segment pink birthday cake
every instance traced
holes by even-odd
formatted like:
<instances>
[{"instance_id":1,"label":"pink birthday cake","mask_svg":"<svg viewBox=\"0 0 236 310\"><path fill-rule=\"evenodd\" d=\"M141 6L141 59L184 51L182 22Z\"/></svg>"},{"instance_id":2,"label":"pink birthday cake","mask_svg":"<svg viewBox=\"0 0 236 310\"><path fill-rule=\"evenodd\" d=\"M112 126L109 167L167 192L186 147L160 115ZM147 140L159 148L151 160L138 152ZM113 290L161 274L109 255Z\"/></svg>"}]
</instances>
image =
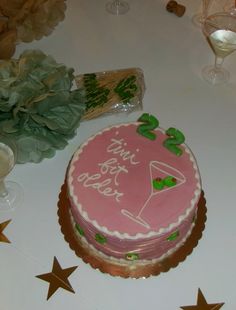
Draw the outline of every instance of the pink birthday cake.
<instances>
[{"instance_id":1,"label":"pink birthday cake","mask_svg":"<svg viewBox=\"0 0 236 310\"><path fill-rule=\"evenodd\" d=\"M104 129L93 136L80 146L73 156L67 171L67 187L70 204L69 208L76 238L97 256L108 262L126 266L142 265L159 262L175 252L188 239L195 224L198 204L201 193L201 184L199 171L193 154L186 144L179 137L180 132L172 127L168 132L161 129L158 121L156 128L148 131L144 128L146 124L139 120L138 122L121 124Z\"/></svg>"}]
</instances>

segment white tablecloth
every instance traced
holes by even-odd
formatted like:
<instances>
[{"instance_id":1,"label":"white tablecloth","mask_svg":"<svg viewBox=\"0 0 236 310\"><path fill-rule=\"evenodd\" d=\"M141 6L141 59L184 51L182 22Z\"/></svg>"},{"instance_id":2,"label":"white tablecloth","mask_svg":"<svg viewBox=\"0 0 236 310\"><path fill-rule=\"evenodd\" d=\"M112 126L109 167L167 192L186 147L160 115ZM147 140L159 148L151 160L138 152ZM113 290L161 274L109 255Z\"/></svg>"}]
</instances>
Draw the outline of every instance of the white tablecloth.
<instances>
[{"instance_id":1,"label":"white tablecloth","mask_svg":"<svg viewBox=\"0 0 236 310\"><path fill-rule=\"evenodd\" d=\"M45 160L39 164L31 164L17 165L9 177L21 184L24 190L24 204L13 213L0 213L0 223L10 219L12 220L3 232L12 243L0 243L0 310L80 309L87 310L136 310L149 309L174 310L187 305L196 305L198 287L200 288L209 304L224 302L223 310L236 310L236 275L235 182L236 171L235 167L236 149L235 137L236 127L236 55L232 54L225 61L225 67L230 70L231 78L229 84L218 86L211 86L202 79L201 70L205 65L214 63L214 56L201 31L192 24L191 17L199 10L200 0L181 0L182 4L186 5L186 13L180 18L166 11L166 0L128 0L131 10L124 16L112 16L105 11L105 0L68 0L65 20L57 26L53 34L39 41L17 45L16 58L25 49L37 48L53 56L57 61L74 68L76 74L131 67L140 67L145 74L146 90L143 102L143 110L157 116L161 127L168 128L172 126L181 130L186 136L186 142L195 154L200 168L203 186L207 202L207 221L203 236L198 245L187 259L176 268L157 276L139 280L115 278L93 269L76 256L65 241L58 224L57 207L58 197L68 163L73 153L79 145L91 135L109 125L137 120L142 112L138 111L128 114L113 115L81 123L76 136L64 150L57 152L54 158ZM40 280L34 276L51 271L55 255L63 268L79 266L68 278L76 294L60 289L47 301L48 283Z\"/></svg>"}]
</instances>

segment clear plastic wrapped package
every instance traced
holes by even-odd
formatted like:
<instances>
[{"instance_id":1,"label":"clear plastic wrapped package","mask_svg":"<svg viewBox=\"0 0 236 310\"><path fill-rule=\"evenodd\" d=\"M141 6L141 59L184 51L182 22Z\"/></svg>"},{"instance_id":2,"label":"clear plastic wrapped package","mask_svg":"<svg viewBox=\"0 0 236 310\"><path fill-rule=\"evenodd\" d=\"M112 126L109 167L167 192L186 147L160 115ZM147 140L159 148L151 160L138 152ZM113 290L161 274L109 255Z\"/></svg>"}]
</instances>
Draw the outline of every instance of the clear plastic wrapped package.
<instances>
[{"instance_id":1,"label":"clear plastic wrapped package","mask_svg":"<svg viewBox=\"0 0 236 310\"><path fill-rule=\"evenodd\" d=\"M142 101L145 90L145 85L143 71L138 68L129 68L125 69L83 74L82 74L75 77L76 83L78 88L84 88L86 95L86 111L82 119L92 119L110 113L108 114L123 112L130 112L142 109Z\"/></svg>"}]
</instances>

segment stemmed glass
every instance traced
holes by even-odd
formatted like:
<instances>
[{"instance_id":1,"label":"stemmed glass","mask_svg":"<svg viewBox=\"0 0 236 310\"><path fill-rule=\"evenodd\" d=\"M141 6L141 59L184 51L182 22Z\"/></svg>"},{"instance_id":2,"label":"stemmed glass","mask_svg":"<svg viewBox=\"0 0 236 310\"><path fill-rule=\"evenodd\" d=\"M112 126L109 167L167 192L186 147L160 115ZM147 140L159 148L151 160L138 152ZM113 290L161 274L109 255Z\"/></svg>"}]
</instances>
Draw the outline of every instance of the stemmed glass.
<instances>
[{"instance_id":1,"label":"stemmed glass","mask_svg":"<svg viewBox=\"0 0 236 310\"><path fill-rule=\"evenodd\" d=\"M202 29L212 49L215 54L215 62L214 66L208 66L202 69L202 74L204 79L213 84L224 83L228 81L229 77L229 72L222 67L225 57L232 53L236 48L236 16L224 12L220 12L209 16L205 19Z\"/></svg>"},{"instance_id":2,"label":"stemmed glass","mask_svg":"<svg viewBox=\"0 0 236 310\"><path fill-rule=\"evenodd\" d=\"M16 162L17 158L17 149L15 143L10 139L5 136L0 135L0 211L10 211L15 209L22 201L23 196L23 192L21 188L17 183L10 181L5 181L6 176L8 175L13 168Z\"/></svg>"},{"instance_id":3,"label":"stemmed glass","mask_svg":"<svg viewBox=\"0 0 236 310\"><path fill-rule=\"evenodd\" d=\"M106 10L110 13L115 15L119 15L124 14L129 10L129 4L125 1L119 0L115 0L111 2L108 2L106 5Z\"/></svg>"},{"instance_id":4,"label":"stemmed glass","mask_svg":"<svg viewBox=\"0 0 236 310\"><path fill-rule=\"evenodd\" d=\"M207 15L208 10L211 2L213 0L202 0L202 11L193 15L192 20L193 24L198 27L202 27L201 26L203 23Z\"/></svg>"}]
</instances>

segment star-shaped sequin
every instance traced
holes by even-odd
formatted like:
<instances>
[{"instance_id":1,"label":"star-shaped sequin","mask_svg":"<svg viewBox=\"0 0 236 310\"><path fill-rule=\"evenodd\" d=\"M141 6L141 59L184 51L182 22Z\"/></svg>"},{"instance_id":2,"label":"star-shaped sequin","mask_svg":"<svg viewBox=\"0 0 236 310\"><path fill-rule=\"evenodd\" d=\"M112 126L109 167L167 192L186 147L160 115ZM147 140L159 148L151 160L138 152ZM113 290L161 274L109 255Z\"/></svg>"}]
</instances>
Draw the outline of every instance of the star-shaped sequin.
<instances>
[{"instance_id":1,"label":"star-shaped sequin","mask_svg":"<svg viewBox=\"0 0 236 310\"><path fill-rule=\"evenodd\" d=\"M68 280L68 278L74 271L78 266L71 267L64 269L62 269L56 257L54 257L52 272L40 275L37 275L36 277L47 282L49 282L49 287L48 291L47 300L58 290L56 289L62 288L70 292L75 293L75 292L72 287Z\"/></svg>"},{"instance_id":2,"label":"star-shaped sequin","mask_svg":"<svg viewBox=\"0 0 236 310\"><path fill-rule=\"evenodd\" d=\"M186 310L218 310L225 304L223 303L208 304L203 294L199 288L198 290L197 305L187 306L182 306L181 309Z\"/></svg>"},{"instance_id":3,"label":"star-shaped sequin","mask_svg":"<svg viewBox=\"0 0 236 310\"><path fill-rule=\"evenodd\" d=\"M8 239L3 233L3 232L6 227L11 221L12 220L7 220L9 221L6 221L2 223L0 223L0 242L11 243Z\"/></svg>"}]
</instances>

